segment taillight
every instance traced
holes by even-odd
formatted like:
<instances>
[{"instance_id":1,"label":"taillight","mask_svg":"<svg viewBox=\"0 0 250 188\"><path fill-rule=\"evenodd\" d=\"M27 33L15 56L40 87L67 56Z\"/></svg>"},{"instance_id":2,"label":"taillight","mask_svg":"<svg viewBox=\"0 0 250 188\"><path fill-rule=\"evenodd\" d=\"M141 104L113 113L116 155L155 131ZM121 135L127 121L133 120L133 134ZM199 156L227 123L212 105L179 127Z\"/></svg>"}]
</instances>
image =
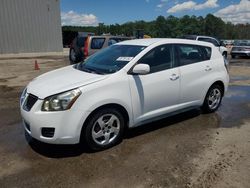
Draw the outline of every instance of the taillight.
<instances>
[{"instance_id":1,"label":"taillight","mask_svg":"<svg viewBox=\"0 0 250 188\"><path fill-rule=\"evenodd\" d=\"M88 55L88 48L89 38L88 36L85 42L83 51L84 53L85 59Z\"/></svg>"}]
</instances>

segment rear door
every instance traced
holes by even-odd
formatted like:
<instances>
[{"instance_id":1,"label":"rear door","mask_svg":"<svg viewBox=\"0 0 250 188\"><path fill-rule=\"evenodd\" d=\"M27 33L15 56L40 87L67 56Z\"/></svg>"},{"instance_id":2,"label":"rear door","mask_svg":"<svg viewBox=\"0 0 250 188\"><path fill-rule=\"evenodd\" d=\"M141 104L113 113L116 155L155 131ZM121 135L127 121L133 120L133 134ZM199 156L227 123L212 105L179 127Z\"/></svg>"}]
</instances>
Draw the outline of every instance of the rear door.
<instances>
[{"instance_id":1,"label":"rear door","mask_svg":"<svg viewBox=\"0 0 250 188\"><path fill-rule=\"evenodd\" d=\"M176 55L178 58L178 63L180 70L180 88L181 86L180 93L180 101L183 107L187 107L199 105L201 104L203 100L204 94L209 86L213 70L213 66L210 60L211 54L211 48L197 45L181 44L175 44L175 51Z\"/></svg>"}]
</instances>

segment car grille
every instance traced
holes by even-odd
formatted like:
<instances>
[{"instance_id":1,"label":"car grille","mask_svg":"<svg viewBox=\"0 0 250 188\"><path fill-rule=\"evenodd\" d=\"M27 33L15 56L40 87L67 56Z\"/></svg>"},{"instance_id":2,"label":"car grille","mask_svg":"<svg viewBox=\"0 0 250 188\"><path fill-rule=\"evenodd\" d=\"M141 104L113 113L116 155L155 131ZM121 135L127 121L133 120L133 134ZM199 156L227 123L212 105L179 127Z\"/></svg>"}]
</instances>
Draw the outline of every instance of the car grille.
<instances>
[{"instance_id":1,"label":"car grille","mask_svg":"<svg viewBox=\"0 0 250 188\"><path fill-rule=\"evenodd\" d=\"M37 101L38 99L38 97L34 95L30 94L29 94L25 102L24 106L24 110L28 111L32 110L31 109Z\"/></svg>"}]
</instances>

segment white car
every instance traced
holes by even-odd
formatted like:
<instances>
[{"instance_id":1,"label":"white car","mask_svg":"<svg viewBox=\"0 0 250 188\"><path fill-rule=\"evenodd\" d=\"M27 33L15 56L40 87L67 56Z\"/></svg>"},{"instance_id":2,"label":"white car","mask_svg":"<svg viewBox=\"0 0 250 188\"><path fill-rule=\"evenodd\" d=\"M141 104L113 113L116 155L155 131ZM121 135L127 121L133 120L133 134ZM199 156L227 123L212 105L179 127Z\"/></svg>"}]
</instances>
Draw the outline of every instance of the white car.
<instances>
[{"instance_id":1,"label":"white car","mask_svg":"<svg viewBox=\"0 0 250 188\"><path fill-rule=\"evenodd\" d=\"M90 57L84 62L55 70L42 75L31 81L23 92L20 100L21 112L23 119L25 131L34 138L43 142L57 144L74 144L83 141L93 150L105 149L114 145L121 141L125 128L131 128L180 112L201 106L205 112L214 112L220 105L222 98L228 87L229 78L224 59L214 45L204 42L179 39L139 39L118 43L98 52Z\"/></svg>"}]
</instances>

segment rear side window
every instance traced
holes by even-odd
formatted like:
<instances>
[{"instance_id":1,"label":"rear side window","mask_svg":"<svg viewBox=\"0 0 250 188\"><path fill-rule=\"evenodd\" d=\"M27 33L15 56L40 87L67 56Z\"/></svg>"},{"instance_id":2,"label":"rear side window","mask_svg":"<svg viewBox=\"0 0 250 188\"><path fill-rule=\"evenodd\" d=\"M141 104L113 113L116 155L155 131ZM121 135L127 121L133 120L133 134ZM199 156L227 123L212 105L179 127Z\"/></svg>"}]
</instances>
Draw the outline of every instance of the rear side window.
<instances>
[{"instance_id":1,"label":"rear side window","mask_svg":"<svg viewBox=\"0 0 250 188\"><path fill-rule=\"evenodd\" d=\"M163 46L159 46L153 49L144 56L139 60L139 63L148 64L150 67L150 72L152 73L172 68L173 61L172 54L172 46L170 45L161 45Z\"/></svg>"},{"instance_id":2,"label":"rear side window","mask_svg":"<svg viewBox=\"0 0 250 188\"><path fill-rule=\"evenodd\" d=\"M176 48L176 52L178 57L179 64L180 66L187 65L191 64L196 63L210 59L211 55L211 48L202 46L185 44L178 44L174 47Z\"/></svg>"},{"instance_id":3,"label":"rear side window","mask_svg":"<svg viewBox=\"0 0 250 188\"><path fill-rule=\"evenodd\" d=\"M109 38L108 42L108 46L110 46L116 43L121 42L125 40L129 40L125 38Z\"/></svg>"},{"instance_id":4,"label":"rear side window","mask_svg":"<svg viewBox=\"0 0 250 188\"><path fill-rule=\"evenodd\" d=\"M110 46L116 43L121 42L119 40L114 38L110 38L108 41L108 46Z\"/></svg>"},{"instance_id":5,"label":"rear side window","mask_svg":"<svg viewBox=\"0 0 250 188\"><path fill-rule=\"evenodd\" d=\"M92 38L91 45L91 49L101 49L102 48L105 41L105 38Z\"/></svg>"},{"instance_id":6,"label":"rear side window","mask_svg":"<svg viewBox=\"0 0 250 188\"><path fill-rule=\"evenodd\" d=\"M202 48L204 55L204 60L210 60L211 56L211 48L209 47L200 46L200 48Z\"/></svg>"}]
</instances>

